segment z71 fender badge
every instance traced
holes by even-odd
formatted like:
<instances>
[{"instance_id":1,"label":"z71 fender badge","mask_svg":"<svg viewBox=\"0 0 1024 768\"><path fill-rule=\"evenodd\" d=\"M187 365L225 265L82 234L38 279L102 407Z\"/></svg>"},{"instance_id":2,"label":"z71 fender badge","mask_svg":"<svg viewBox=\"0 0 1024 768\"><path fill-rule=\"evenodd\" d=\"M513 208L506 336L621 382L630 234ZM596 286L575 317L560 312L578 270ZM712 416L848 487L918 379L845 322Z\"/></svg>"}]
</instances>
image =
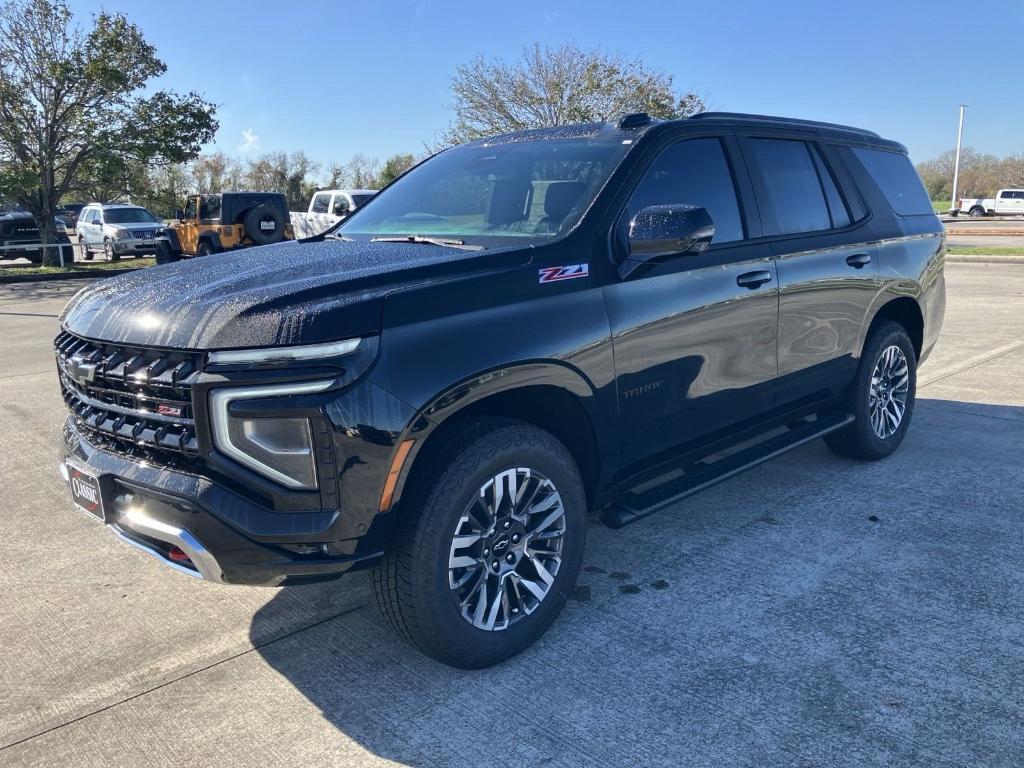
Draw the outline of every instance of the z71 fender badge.
<instances>
[{"instance_id":1,"label":"z71 fender badge","mask_svg":"<svg viewBox=\"0 0 1024 768\"><path fill-rule=\"evenodd\" d=\"M539 283L542 284L564 280L586 277L589 275L589 265L586 263L573 265L548 267L539 269Z\"/></svg>"}]
</instances>

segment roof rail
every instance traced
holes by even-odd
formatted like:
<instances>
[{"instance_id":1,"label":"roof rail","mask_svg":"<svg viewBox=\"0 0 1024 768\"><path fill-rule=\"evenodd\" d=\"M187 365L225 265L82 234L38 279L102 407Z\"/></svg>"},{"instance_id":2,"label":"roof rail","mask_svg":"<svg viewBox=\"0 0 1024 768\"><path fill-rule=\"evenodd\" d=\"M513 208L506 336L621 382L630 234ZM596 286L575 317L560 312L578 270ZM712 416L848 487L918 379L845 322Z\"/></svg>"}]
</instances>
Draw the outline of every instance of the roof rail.
<instances>
[{"instance_id":1,"label":"roof rail","mask_svg":"<svg viewBox=\"0 0 1024 768\"><path fill-rule=\"evenodd\" d=\"M621 130L625 130L647 125L653 122L649 114L645 112L638 112L624 115L617 123L617 127Z\"/></svg>"},{"instance_id":2,"label":"roof rail","mask_svg":"<svg viewBox=\"0 0 1024 768\"><path fill-rule=\"evenodd\" d=\"M689 118L694 120L701 119L728 119L771 122L796 126L814 128L825 128L841 130L865 135L876 138L881 138L878 134L872 131L840 124L827 122L748 113L728 112L718 112L713 111L697 113Z\"/></svg>"}]
</instances>

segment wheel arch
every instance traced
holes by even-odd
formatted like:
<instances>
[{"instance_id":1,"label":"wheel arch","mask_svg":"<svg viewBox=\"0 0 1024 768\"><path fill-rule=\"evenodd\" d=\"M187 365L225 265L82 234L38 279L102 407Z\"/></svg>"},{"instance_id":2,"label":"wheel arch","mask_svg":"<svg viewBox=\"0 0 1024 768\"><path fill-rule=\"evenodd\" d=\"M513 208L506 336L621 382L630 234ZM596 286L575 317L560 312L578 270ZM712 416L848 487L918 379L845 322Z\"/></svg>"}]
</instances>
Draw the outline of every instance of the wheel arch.
<instances>
[{"instance_id":1,"label":"wheel arch","mask_svg":"<svg viewBox=\"0 0 1024 768\"><path fill-rule=\"evenodd\" d=\"M534 425L550 433L564 445L573 457L581 473L589 504L594 499L613 448L600 440L599 435L613 434L608 425L603 424L596 393L583 376L566 365L529 365L482 374L449 389L435 397L417 416L403 434L402 439L416 438L394 490L393 505L400 507L402 493L446 437L468 420L486 417L508 418Z\"/></svg>"},{"instance_id":2,"label":"wheel arch","mask_svg":"<svg viewBox=\"0 0 1024 768\"><path fill-rule=\"evenodd\" d=\"M203 242L208 241L214 251L218 251L223 250L219 233L212 230L205 230L207 231L200 232L197 238L197 246Z\"/></svg>"},{"instance_id":3,"label":"wheel arch","mask_svg":"<svg viewBox=\"0 0 1024 768\"><path fill-rule=\"evenodd\" d=\"M907 331L912 341L917 359L921 358L924 340L924 315L917 300L908 296L899 296L891 299L877 309L865 333L862 345L866 343L872 332L882 321L893 321L903 326Z\"/></svg>"}]
</instances>

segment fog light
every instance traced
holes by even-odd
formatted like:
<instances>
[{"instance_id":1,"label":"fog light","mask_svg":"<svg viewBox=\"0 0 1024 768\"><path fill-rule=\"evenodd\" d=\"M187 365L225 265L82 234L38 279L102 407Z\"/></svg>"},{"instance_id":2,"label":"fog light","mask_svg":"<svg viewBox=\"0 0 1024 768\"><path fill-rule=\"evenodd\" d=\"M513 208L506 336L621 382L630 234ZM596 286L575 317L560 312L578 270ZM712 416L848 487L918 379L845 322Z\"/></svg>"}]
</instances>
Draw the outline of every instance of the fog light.
<instances>
[{"instance_id":1,"label":"fog light","mask_svg":"<svg viewBox=\"0 0 1024 768\"><path fill-rule=\"evenodd\" d=\"M190 562L190 557L181 549L175 546L171 546L168 552L168 556L172 561L181 563Z\"/></svg>"}]
</instances>

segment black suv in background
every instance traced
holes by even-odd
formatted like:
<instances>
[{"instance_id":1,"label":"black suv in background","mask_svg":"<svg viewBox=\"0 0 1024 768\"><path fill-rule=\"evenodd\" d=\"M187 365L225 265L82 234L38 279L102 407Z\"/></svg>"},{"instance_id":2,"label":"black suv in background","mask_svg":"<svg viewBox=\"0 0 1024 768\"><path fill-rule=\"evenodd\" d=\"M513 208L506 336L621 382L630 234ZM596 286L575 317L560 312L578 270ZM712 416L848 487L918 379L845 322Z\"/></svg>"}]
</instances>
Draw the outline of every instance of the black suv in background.
<instances>
[{"instance_id":1,"label":"black suv in background","mask_svg":"<svg viewBox=\"0 0 1024 768\"><path fill-rule=\"evenodd\" d=\"M916 369L935 344L944 312L944 233L903 147L867 131L824 123L709 112L669 123L631 114L615 124L578 125L499 136L447 150L419 164L328 234L114 278L82 292L66 308L56 346L63 395L69 408L62 470L77 505L100 518L124 539L184 572L218 582L292 584L373 566L376 597L389 625L427 654L458 667L494 665L532 643L554 620L572 589L582 560L588 509L615 529L818 436L839 454L875 461L895 451L907 432L914 406Z\"/></svg>"}]
</instances>

